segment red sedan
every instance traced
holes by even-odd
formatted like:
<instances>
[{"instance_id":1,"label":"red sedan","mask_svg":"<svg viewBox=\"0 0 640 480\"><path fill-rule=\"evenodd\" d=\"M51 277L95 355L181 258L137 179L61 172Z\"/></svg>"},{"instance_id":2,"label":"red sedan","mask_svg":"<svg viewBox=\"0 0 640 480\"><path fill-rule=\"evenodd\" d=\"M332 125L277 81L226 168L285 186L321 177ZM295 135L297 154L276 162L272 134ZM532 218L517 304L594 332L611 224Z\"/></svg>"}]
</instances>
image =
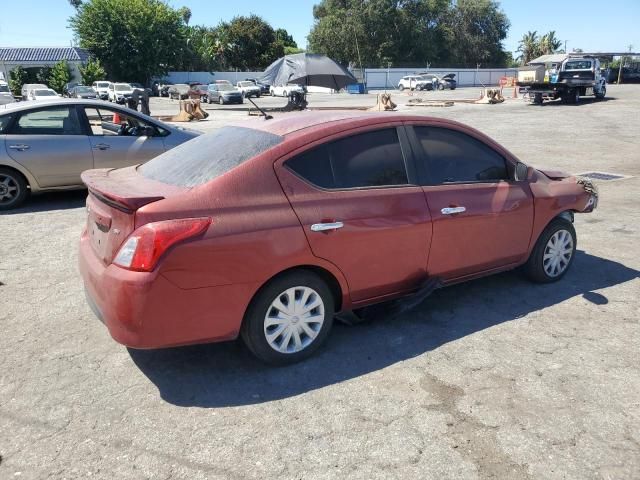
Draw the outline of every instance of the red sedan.
<instances>
[{"instance_id":1,"label":"red sedan","mask_svg":"<svg viewBox=\"0 0 640 480\"><path fill-rule=\"evenodd\" d=\"M566 273L575 255L576 235L572 222L574 212L591 212L597 204L596 191L569 175L529 168L502 147L475 129L443 119L391 114L343 114L315 112L228 126L185 143L137 168L89 170L82 177L89 189L87 225L80 242L80 267L90 304L116 341L134 348L155 348L242 338L256 356L270 363L287 363L307 357L327 338L335 313L413 294L428 279L446 285L522 266L531 278L540 282L555 282Z\"/></svg>"}]
</instances>

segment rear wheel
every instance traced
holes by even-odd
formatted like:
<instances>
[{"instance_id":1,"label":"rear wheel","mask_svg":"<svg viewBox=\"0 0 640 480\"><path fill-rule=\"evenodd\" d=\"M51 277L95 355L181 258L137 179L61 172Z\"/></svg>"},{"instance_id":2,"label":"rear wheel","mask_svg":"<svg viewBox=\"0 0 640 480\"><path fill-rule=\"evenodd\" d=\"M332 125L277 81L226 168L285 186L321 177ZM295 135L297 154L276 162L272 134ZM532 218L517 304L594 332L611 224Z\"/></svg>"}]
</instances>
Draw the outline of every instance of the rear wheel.
<instances>
[{"instance_id":1,"label":"rear wheel","mask_svg":"<svg viewBox=\"0 0 640 480\"><path fill-rule=\"evenodd\" d=\"M287 364L294 363L310 356L325 340L332 325L334 313L334 299L325 282L312 272L301 270L286 274L273 280L258 292L247 311L241 331L243 340L252 353L261 360L273 364Z\"/></svg>"},{"instance_id":2,"label":"rear wheel","mask_svg":"<svg viewBox=\"0 0 640 480\"><path fill-rule=\"evenodd\" d=\"M445 88L444 84L439 84L438 87L439 90L444 90Z\"/></svg>"},{"instance_id":3,"label":"rear wheel","mask_svg":"<svg viewBox=\"0 0 640 480\"><path fill-rule=\"evenodd\" d=\"M569 268L575 255L577 240L573 224L565 218L555 218L546 228L540 236L524 268L526 275L533 281L540 283L549 283L557 281L565 275Z\"/></svg>"},{"instance_id":4,"label":"rear wheel","mask_svg":"<svg viewBox=\"0 0 640 480\"><path fill-rule=\"evenodd\" d=\"M27 183L23 176L18 172L9 168L0 168L0 211L5 210L9 210L17 207L22 204L28 195Z\"/></svg>"}]
</instances>

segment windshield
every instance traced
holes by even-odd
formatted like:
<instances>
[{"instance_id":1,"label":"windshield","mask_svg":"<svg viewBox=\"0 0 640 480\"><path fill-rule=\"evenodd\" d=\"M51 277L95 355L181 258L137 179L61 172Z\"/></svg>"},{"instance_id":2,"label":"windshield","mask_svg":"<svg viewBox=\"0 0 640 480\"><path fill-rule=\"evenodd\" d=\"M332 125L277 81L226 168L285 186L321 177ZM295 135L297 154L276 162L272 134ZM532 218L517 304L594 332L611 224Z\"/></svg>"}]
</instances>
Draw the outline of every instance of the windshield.
<instances>
[{"instance_id":1,"label":"windshield","mask_svg":"<svg viewBox=\"0 0 640 480\"><path fill-rule=\"evenodd\" d=\"M55 96L58 95L54 92L50 90L35 90L34 93L35 96Z\"/></svg>"},{"instance_id":2,"label":"windshield","mask_svg":"<svg viewBox=\"0 0 640 480\"><path fill-rule=\"evenodd\" d=\"M232 85L222 84L217 84L217 90L222 91L226 91L235 90L235 89Z\"/></svg>"},{"instance_id":3,"label":"windshield","mask_svg":"<svg viewBox=\"0 0 640 480\"><path fill-rule=\"evenodd\" d=\"M579 61L572 61L566 62L565 66L565 70L590 70L592 66L592 65L591 61L587 60L583 60Z\"/></svg>"},{"instance_id":4,"label":"windshield","mask_svg":"<svg viewBox=\"0 0 640 480\"><path fill-rule=\"evenodd\" d=\"M129 91L131 90L131 86L127 84L118 84L114 87L116 91Z\"/></svg>"},{"instance_id":5,"label":"windshield","mask_svg":"<svg viewBox=\"0 0 640 480\"><path fill-rule=\"evenodd\" d=\"M239 82L239 85L243 87L255 86L256 85L252 82L248 81L242 81L244 82Z\"/></svg>"},{"instance_id":6,"label":"windshield","mask_svg":"<svg viewBox=\"0 0 640 480\"><path fill-rule=\"evenodd\" d=\"M98 88L108 88L109 84L109 82L99 82L96 84Z\"/></svg>"},{"instance_id":7,"label":"windshield","mask_svg":"<svg viewBox=\"0 0 640 480\"><path fill-rule=\"evenodd\" d=\"M262 153L283 141L283 137L253 129L243 127L227 126L196 138L174 148L149 161L140 167L138 171L145 177L168 184L186 187L194 187L205 183L220 176L246 161Z\"/></svg>"},{"instance_id":8,"label":"windshield","mask_svg":"<svg viewBox=\"0 0 640 480\"><path fill-rule=\"evenodd\" d=\"M76 87L76 92L81 93L94 93L95 91L90 87Z\"/></svg>"},{"instance_id":9,"label":"windshield","mask_svg":"<svg viewBox=\"0 0 640 480\"><path fill-rule=\"evenodd\" d=\"M10 93L10 91L7 85L0 85L0 93Z\"/></svg>"}]
</instances>

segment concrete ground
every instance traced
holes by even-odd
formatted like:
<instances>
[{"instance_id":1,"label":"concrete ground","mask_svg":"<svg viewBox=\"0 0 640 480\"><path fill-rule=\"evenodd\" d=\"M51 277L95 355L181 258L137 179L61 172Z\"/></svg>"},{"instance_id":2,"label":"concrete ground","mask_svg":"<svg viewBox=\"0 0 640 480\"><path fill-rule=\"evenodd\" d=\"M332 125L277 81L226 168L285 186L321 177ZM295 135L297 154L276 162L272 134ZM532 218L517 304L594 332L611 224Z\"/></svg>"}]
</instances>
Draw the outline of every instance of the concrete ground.
<instances>
[{"instance_id":1,"label":"concrete ground","mask_svg":"<svg viewBox=\"0 0 640 480\"><path fill-rule=\"evenodd\" d=\"M596 170L633 176L623 180L600 183L600 207L593 214L577 216L578 252L571 270L559 284L532 285L514 271L437 291L418 308L395 319L380 318L352 327L336 324L325 347L309 361L285 368L267 368L252 359L240 342L154 351L133 351L116 344L87 307L76 267L77 242L85 219L83 192L34 197L23 209L0 216L0 478L201 479L486 479L640 479L640 211L640 86L612 85L607 101L586 101L576 106L550 104L536 107L515 99L494 106L458 105L449 108L405 107L408 96L393 94L401 109L461 120L493 136L527 163L559 167L575 173ZM232 120L245 121L247 113L210 105L211 120L188 126L205 130ZM374 104L373 96L311 96L311 105ZM462 89L423 96L474 98L479 89ZM153 100L154 114L178 108L167 100Z\"/></svg>"}]
</instances>

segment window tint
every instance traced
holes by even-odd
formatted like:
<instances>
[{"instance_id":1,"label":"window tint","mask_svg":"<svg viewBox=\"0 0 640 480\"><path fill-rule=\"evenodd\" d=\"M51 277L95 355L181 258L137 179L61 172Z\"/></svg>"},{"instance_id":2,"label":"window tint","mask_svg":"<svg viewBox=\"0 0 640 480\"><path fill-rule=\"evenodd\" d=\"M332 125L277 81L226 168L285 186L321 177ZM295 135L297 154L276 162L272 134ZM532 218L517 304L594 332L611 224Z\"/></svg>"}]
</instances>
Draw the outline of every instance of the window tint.
<instances>
[{"instance_id":1,"label":"window tint","mask_svg":"<svg viewBox=\"0 0 640 480\"><path fill-rule=\"evenodd\" d=\"M347 137L304 153L288 161L286 165L299 175L315 185L324 188L348 188L403 185L408 183L405 164L396 129L392 128Z\"/></svg>"},{"instance_id":2,"label":"window tint","mask_svg":"<svg viewBox=\"0 0 640 480\"><path fill-rule=\"evenodd\" d=\"M463 133L443 128L427 127L414 127L415 133L425 152L427 161L426 169L431 184L436 184L459 182L483 182L495 181L508 178L506 163L503 157L483 143Z\"/></svg>"},{"instance_id":3,"label":"window tint","mask_svg":"<svg viewBox=\"0 0 640 480\"><path fill-rule=\"evenodd\" d=\"M156 157L140 167L138 171L145 177L168 184L186 187L192 187L203 184L231 170L246 161L262 153L283 141L283 137L257 130L241 127L230 127L223 127L182 144Z\"/></svg>"},{"instance_id":4,"label":"window tint","mask_svg":"<svg viewBox=\"0 0 640 480\"><path fill-rule=\"evenodd\" d=\"M58 135L84 135L79 121L77 113L75 108L63 107L56 107L47 109L25 112L16 121L10 133L15 134Z\"/></svg>"}]
</instances>

